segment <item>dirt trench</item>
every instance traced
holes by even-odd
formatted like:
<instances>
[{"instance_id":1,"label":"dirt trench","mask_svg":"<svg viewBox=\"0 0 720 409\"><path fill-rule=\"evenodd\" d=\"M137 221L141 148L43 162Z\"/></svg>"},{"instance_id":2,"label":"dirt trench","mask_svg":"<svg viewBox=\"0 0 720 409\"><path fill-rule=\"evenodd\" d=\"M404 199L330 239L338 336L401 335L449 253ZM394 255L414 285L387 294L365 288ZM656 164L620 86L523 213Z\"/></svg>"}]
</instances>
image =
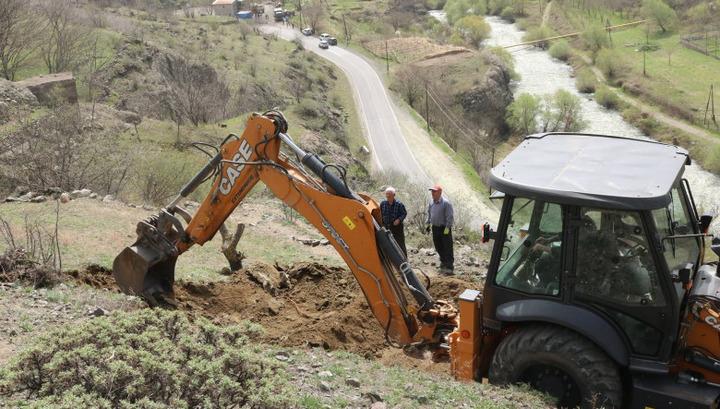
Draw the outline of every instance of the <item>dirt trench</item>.
<instances>
[{"instance_id":1,"label":"dirt trench","mask_svg":"<svg viewBox=\"0 0 720 409\"><path fill-rule=\"evenodd\" d=\"M386 345L382 327L374 318L358 285L351 273L343 268L327 266L315 263L304 263L285 267L258 263L233 273L227 281L204 283L178 281L175 286L176 298L179 309L204 316L220 323L237 323L248 320L261 325L265 329L260 341L288 347L322 347L328 350L346 350L371 358L380 358L393 348ZM473 288L478 285L452 277L433 277L429 291L434 297L454 301L465 288ZM118 291L110 270L91 265L85 271L76 271L68 273L75 281L95 287Z\"/></svg>"}]
</instances>

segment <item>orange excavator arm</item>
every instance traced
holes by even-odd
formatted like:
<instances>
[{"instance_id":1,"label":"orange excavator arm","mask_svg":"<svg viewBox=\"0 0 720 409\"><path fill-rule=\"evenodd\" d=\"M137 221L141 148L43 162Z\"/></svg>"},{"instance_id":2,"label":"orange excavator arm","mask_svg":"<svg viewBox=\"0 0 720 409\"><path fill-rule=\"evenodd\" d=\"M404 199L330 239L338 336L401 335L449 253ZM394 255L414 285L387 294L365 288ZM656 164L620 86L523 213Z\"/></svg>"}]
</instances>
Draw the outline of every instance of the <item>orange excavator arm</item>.
<instances>
[{"instance_id":1,"label":"orange excavator arm","mask_svg":"<svg viewBox=\"0 0 720 409\"><path fill-rule=\"evenodd\" d=\"M241 137L230 137L222 144L218 153L182 190L176 199L158 215L138 224L138 241L124 250L115 260L113 268L116 281L125 292L139 294L151 299L159 294L172 295L175 259L195 244L202 244L212 239L223 223L260 180L274 195L306 218L333 246L347 264L360 286L375 317L384 329L388 340L401 345L417 343L440 345L446 343L446 337L456 326L457 313L450 304L433 299L418 278L390 233L379 225L381 218L378 203L368 196L353 192L345 182L344 168L324 163L317 155L303 152L286 133L288 124L279 112L269 112L264 115L252 114ZM216 172L209 194L192 217L179 206L180 201ZM294 154L289 157L280 151L282 144ZM188 223L184 229L176 214L180 215ZM408 304L407 293L416 301Z\"/></svg>"}]
</instances>

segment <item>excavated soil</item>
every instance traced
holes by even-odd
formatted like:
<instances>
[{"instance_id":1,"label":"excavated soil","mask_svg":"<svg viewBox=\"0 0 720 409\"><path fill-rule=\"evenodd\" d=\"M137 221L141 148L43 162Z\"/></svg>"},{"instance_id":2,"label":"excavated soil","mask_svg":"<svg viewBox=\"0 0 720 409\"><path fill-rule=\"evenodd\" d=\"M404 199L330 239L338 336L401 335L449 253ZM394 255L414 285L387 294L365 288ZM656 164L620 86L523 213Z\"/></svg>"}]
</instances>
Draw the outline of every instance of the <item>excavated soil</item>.
<instances>
[{"instance_id":1,"label":"excavated soil","mask_svg":"<svg viewBox=\"0 0 720 409\"><path fill-rule=\"evenodd\" d=\"M312 346L333 350L348 350L370 358L381 358L388 354L382 328L371 313L364 297L352 274L346 269L313 263L304 263L286 267L256 264L236 272L226 281L203 283L178 281L175 286L177 305L179 309L202 315L221 323L235 323L248 320L260 324L265 329L261 341L288 347ZM466 288L473 288L478 285L452 277L433 277L429 291L434 297L449 300L456 300L458 295ZM87 270L68 273L77 281L88 285L117 291L111 271L91 265Z\"/></svg>"}]
</instances>

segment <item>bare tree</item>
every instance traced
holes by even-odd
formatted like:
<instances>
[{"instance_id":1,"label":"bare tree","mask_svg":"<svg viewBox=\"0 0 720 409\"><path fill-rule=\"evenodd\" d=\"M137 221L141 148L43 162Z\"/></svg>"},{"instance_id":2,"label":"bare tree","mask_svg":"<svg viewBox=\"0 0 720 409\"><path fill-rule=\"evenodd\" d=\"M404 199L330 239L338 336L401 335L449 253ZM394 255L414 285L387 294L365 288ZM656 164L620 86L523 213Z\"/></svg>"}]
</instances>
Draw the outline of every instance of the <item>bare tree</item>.
<instances>
[{"instance_id":1,"label":"bare tree","mask_svg":"<svg viewBox=\"0 0 720 409\"><path fill-rule=\"evenodd\" d=\"M413 13L397 9L387 11L386 18L387 22L392 26L394 31L396 32L402 28L407 27L413 21L414 15Z\"/></svg>"},{"instance_id":2,"label":"bare tree","mask_svg":"<svg viewBox=\"0 0 720 409\"><path fill-rule=\"evenodd\" d=\"M230 94L227 84L220 78L216 70L211 66L205 63L193 63L180 56L166 54L158 59L158 69L167 87L168 96L167 101L169 114L179 127L182 122L186 120L196 126L216 120L224 119Z\"/></svg>"},{"instance_id":3,"label":"bare tree","mask_svg":"<svg viewBox=\"0 0 720 409\"><path fill-rule=\"evenodd\" d=\"M72 6L68 0L52 0L41 3L39 7L40 13L45 20L44 35L40 46L41 54L49 73L54 73L70 70L80 64L90 46L89 37L89 29L74 21Z\"/></svg>"},{"instance_id":4,"label":"bare tree","mask_svg":"<svg viewBox=\"0 0 720 409\"><path fill-rule=\"evenodd\" d=\"M17 128L0 139L0 167L3 171L3 175L35 190L43 190L54 187L69 190L89 187L99 191L116 191L125 180L124 172L133 161L129 158L130 154L119 146L117 135L109 128L101 129L86 122L76 105L58 106L45 116L20 120Z\"/></svg>"},{"instance_id":5,"label":"bare tree","mask_svg":"<svg viewBox=\"0 0 720 409\"><path fill-rule=\"evenodd\" d=\"M103 86L103 82L100 73L114 57L114 53L111 55L104 55L100 54L99 45L99 35L94 35L92 40L91 53L87 74L88 96L92 104L91 119L94 123L97 98L96 92L98 88Z\"/></svg>"},{"instance_id":6,"label":"bare tree","mask_svg":"<svg viewBox=\"0 0 720 409\"><path fill-rule=\"evenodd\" d=\"M0 67L2 70L2 75L9 80L14 80L16 72L25 65L28 59L37 48L39 44L37 36L38 28L38 23L26 1L20 0L2 0L0 3Z\"/></svg>"},{"instance_id":7,"label":"bare tree","mask_svg":"<svg viewBox=\"0 0 720 409\"><path fill-rule=\"evenodd\" d=\"M414 65L410 64L402 67L395 74L393 87L400 93L410 106L414 108L420 97L424 92L424 82L422 79L422 72Z\"/></svg>"},{"instance_id":8,"label":"bare tree","mask_svg":"<svg viewBox=\"0 0 720 409\"><path fill-rule=\"evenodd\" d=\"M317 32L321 21L325 15L325 9L320 0L312 0L309 4L304 7L303 12L305 19L306 24L314 31L312 32Z\"/></svg>"}]
</instances>

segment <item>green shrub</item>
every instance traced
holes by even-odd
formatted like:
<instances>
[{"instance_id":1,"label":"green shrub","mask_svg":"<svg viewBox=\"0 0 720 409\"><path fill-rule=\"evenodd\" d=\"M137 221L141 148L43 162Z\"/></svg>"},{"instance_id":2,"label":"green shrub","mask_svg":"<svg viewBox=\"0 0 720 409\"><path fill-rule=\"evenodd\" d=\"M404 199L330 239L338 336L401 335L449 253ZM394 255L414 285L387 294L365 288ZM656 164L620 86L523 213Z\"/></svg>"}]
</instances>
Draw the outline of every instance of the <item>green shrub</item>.
<instances>
[{"instance_id":1,"label":"green shrub","mask_svg":"<svg viewBox=\"0 0 720 409\"><path fill-rule=\"evenodd\" d=\"M130 313L119 313L63 328L41 336L0 372L0 398L17 399L20 393L34 400L30 403L36 407L158 408L165 407L196 408L248 407L261 408L288 408L286 375L278 365L260 354L260 348L253 347L258 330L237 326L219 327L204 319L191 323L183 313L146 309Z\"/></svg>"},{"instance_id":2,"label":"green shrub","mask_svg":"<svg viewBox=\"0 0 720 409\"><path fill-rule=\"evenodd\" d=\"M610 109L614 109L618 107L620 102L618 95L607 86L600 86L595 92L594 98L597 103L605 107Z\"/></svg>"},{"instance_id":3,"label":"green shrub","mask_svg":"<svg viewBox=\"0 0 720 409\"><path fill-rule=\"evenodd\" d=\"M581 36L586 48L594 54L598 53L597 52L601 49L609 46L609 38L607 32L605 28L601 26L596 24L592 24L584 31Z\"/></svg>"},{"instance_id":4,"label":"green shrub","mask_svg":"<svg viewBox=\"0 0 720 409\"><path fill-rule=\"evenodd\" d=\"M600 69L607 79L613 79L618 76L622 68L621 57L617 51L610 49L603 49L598 52L595 62L596 66Z\"/></svg>"},{"instance_id":5,"label":"green shrub","mask_svg":"<svg viewBox=\"0 0 720 409\"><path fill-rule=\"evenodd\" d=\"M515 21L515 12L513 8L511 7L505 7L500 14L501 17L505 20L511 23Z\"/></svg>"},{"instance_id":6,"label":"green shrub","mask_svg":"<svg viewBox=\"0 0 720 409\"><path fill-rule=\"evenodd\" d=\"M523 93L516 98L508 107L506 119L509 126L518 133L527 135L535 132L537 127L537 117L541 109L541 98L527 93Z\"/></svg>"},{"instance_id":7,"label":"green shrub","mask_svg":"<svg viewBox=\"0 0 720 409\"><path fill-rule=\"evenodd\" d=\"M663 33L674 30L678 21L677 13L667 4L662 0L644 0L642 6L642 12L645 17L653 22Z\"/></svg>"},{"instance_id":8,"label":"green shrub","mask_svg":"<svg viewBox=\"0 0 720 409\"><path fill-rule=\"evenodd\" d=\"M487 13L487 6L485 0L447 0L443 8L446 13L448 22L451 26L455 24L455 22L468 15L483 15Z\"/></svg>"},{"instance_id":9,"label":"green shrub","mask_svg":"<svg viewBox=\"0 0 720 409\"><path fill-rule=\"evenodd\" d=\"M549 52L552 57L562 61L566 61L570 58L571 54L571 48L569 43L564 39L560 39L553 43L551 47L549 48Z\"/></svg>"},{"instance_id":10,"label":"green shrub","mask_svg":"<svg viewBox=\"0 0 720 409\"><path fill-rule=\"evenodd\" d=\"M512 11L512 6L513 0L487 0L487 13L493 15L501 15L504 10L510 8Z\"/></svg>"},{"instance_id":11,"label":"green shrub","mask_svg":"<svg viewBox=\"0 0 720 409\"><path fill-rule=\"evenodd\" d=\"M304 98L295 108L295 112L303 119L311 119L320 117L322 113L322 108L320 104L316 101L308 98Z\"/></svg>"},{"instance_id":12,"label":"green shrub","mask_svg":"<svg viewBox=\"0 0 720 409\"><path fill-rule=\"evenodd\" d=\"M482 16L469 15L460 19L455 23L454 28L457 34L461 37L468 43L474 46L479 47L482 41L486 39L489 36L491 29L489 25Z\"/></svg>"},{"instance_id":13,"label":"green shrub","mask_svg":"<svg viewBox=\"0 0 720 409\"><path fill-rule=\"evenodd\" d=\"M581 103L580 99L576 96L565 90L561 89L554 94L545 96L543 101L542 112L540 113L542 124L542 130L545 132L576 132L582 130L586 125L582 116Z\"/></svg>"},{"instance_id":14,"label":"green shrub","mask_svg":"<svg viewBox=\"0 0 720 409\"><path fill-rule=\"evenodd\" d=\"M576 79L576 86L579 91L583 93L591 93L595 92L597 81L593 72L588 68L582 68L577 72Z\"/></svg>"},{"instance_id":15,"label":"green shrub","mask_svg":"<svg viewBox=\"0 0 720 409\"><path fill-rule=\"evenodd\" d=\"M544 39L558 35L553 30L546 26L541 26L533 28L526 33L523 38L524 41L535 41ZM549 41L541 41L535 45L543 49L547 49L549 46Z\"/></svg>"}]
</instances>

